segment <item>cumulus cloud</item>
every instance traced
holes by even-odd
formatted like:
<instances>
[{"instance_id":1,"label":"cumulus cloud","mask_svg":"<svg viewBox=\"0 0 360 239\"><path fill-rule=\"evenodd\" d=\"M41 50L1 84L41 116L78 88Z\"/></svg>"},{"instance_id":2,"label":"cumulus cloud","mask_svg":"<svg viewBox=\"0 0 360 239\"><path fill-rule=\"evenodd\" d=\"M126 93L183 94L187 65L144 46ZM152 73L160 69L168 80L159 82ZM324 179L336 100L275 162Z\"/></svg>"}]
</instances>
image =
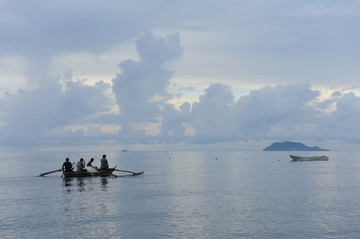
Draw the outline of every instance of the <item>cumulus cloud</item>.
<instances>
[{"instance_id":1,"label":"cumulus cloud","mask_svg":"<svg viewBox=\"0 0 360 239\"><path fill-rule=\"evenodd\" d=\"M318 92L311 89L309 85L305 84L290 84L288 85L278 85L274 87L267 86L260 89L251 91L249 95L241 97L235 106L235 118L239 118L239 131L243 132L243 136L249 135L256 138L266 137L273 125L289 125L294 123L310 121L309 116L311 116L311 120L316 113L312 108L307 105L308 102L315 99L319 94Z\"/></svg>"},{"instance_id":2,"label":"cumulus cloud","mask_svg":"<svg viewBox=\"0 0 360 239\"><path fill-rule=\"evenodd\" d=\"M195 142L204 143L216 142L233 139L234 127L232 116L232 111L234 96L231 92L230 87L224 85L219 83L215 83L210 85L200 97L198 102L194 103L192 106L192 118L190 124L195 129L196 135L192 138L196 138Z\"/></svg>"},{"instance_id":3,"label":"cumulus cloud","mask_svg":"<svg viewBox=\"0 0 360 239\"><path fill-rule=\"evenodd\" d=\"M359 98L352 93L341 95L337 92L333 93L330 99L319 100L320 92L314 89L308 84L291 84L271 86L267 86L252 91L235 102L234 96L231 92L231 87L218 83L214 83L204 90L204 94L199 97L199 101L193 104L190 111L177 110L171 107L167 108L164 117L166 125L163 129L169 132L176 132L176 136L168 134L168 143L175 139L189 143L205 144L227 142L231 141L266 140L301 140L305 139L317 141L326 140L354 141L357 135L350 132L358 132L356 125L360 116ZM329 100L336 103L336 107L329 113L318 109L318 105ZM193 135L185 135L186 127L192 128Z\"/></svg>"},{"instance_id":4,"label":"cumulus cloud","mask_svg":"<svg viewBox=\"0 0 360 239\"><path fill-rule=\"evenodd\" d=\"M191 105L186 102L181 105L179 109L176 109L172 104L166 104L162 111L162 115L161 124L159 128L161 132L159 136L159 143L177 143L182 142L187 140L184 139L188 136L186 124L189 122L191 116L190 109Z\"/></svg>"},{"instance_id":5,"label":"cumulus cloud","mask_svg":"<svg viewBox=\"0 0 360 239\"><path fill-rule=\"evenodd\" d=\"M47 79L42 81L38 88L30 91L24 91L22 90L12 94L7 93L2 99L0 103L2 114L3 127L0 128L1 135L0 142L4 145L40 144L45 142L48 137L53 136L61 138L65 135L64 127L80 124L86 124L88 116L90 121L91 117L101 112L109 112L112 100L105 95L105 91L109 86L101 82L93 86L86 86L80 81L75 82L69 81L62 84L61 79L57 79L49 80Z\"/></svg>"},{"instance_id":6,"label":"cumulus cloud","mask_svg":"<svg viewBox=\"0 0 360 239\"><path fill-rule=\"evenodd\" d=\"M136 47L140 57L140 61L136 62L130 59L123 62L119 65L122 72L113 79L113 91L116 97L117 102L120 108L122 118L125 124L132 122L157 122L161 115L160 111L165 102L172 97L167 91L172 74L164 65L168 62L177 59L182 55L182 50L180 43L179 35L175 34L167 35L165 38L156 36L150 33L146 33L145 35L136 41Z\"/></svg>"},{"instance_id":7,"label":"cumulus cloud","mask_svg":"<svg viewBox=\"0 0 360 239\"><path fill-rule=\"evenodd\" d=\"M193 104L191 114L191 118L187 120L187 125L191 125L196 134L188 139L198 143L207 143L244 140L258 140L272 138L280 138L285 136L294 137L304 136L305 129L310 124L317 124L317 117L321 113L309 104L313 99L314 101L320 93L312 89L308 84L301 84L279 85L272 87L268 86L252 91L247 95L241 97L238 101L234 102L234 96L231 91L231 87L218 83L210 85L199 99L199 102Z\"/></svg>"},{"instance_id":8,"label":"cumulus cloud","mask_svg":"<svg viewBox=\"0 0 360 239\"><path fill-rule=\"evenodd\" d=\"M343 139L348 142L353 142L360 143L360 138L357 136L360 134L360 130L358 126L358 122L360 122L360 98L353 93L347 93L340 98L336 103L336 110L332 112L320 126L321 126L319 130L327 137L331 139Z\"/></svg>"},{"instance_id":9,"label":"cumulus cloud","mask_svg":"<svg viewBox=\"0 0 360 239\"><path fill-rule=\"evenodd\" d=\"M266 86L253 90L237 99L231 86L215 82L206 87L195 103L185 102L169 103L182 98L169 91L170 82L174 74L169 68L169 64L181 58L183 51L178 33L160 36L147 32L135 42L137 51L139 56L138 60L129 59L119 63L119 71L110 84L100 82L94 85L88 85L83 81L71 79L45 79L34 90L3 94L0 101L0 144L5 145L68 145L76 143L97 144L115 143L120 144L168 144L181 143L204 144L245 141L310 139L308 140L339 140L359 142L357 135L360 133L357 125L360 119L360 98L351 92L344 94L337 90L325 98L320 91L313 89L310 84L301 83ZM118 107L118 112L114 111Z\"/></svg>"}]
</instances>

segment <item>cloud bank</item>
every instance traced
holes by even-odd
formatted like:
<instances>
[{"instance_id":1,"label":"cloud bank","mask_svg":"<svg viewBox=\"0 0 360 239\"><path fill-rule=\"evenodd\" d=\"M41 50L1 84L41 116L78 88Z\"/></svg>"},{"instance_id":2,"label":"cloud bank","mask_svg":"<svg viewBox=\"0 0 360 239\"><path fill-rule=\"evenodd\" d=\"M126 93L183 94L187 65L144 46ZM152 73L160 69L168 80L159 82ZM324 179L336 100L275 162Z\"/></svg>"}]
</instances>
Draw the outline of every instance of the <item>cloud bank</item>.
<instances>
[{"instance_id":1,"label":"cloud bank","mask_svg":"<svg viewBox=\"0 0 360 239\"><path fill-rule=\"evenodd\" d=\"M168 90L174 73L167 67L170 63L180 59L183 54L179 33L160 36L147 32L135 42L139 60L129 59L119 63L119 72L110 83L100 82L92 86L83 81L74 79L56 78L44 80L32 90L13 93L3 92L0 102L0 143L4 146L55 146L83 145L164 144L208 144L247 141L276 140L293 140L304 139L316 141L335 140L360 144L358 123L360 119L360 98L350 91L346 93L335 91L327 96L322 92L315 90L308 83L283 84L262 87L238 98L233 92L233 87L220 83L211 83L194 103L184 101L176 105L170 102L179 97Z\"/></svg>"},{"instance_id":2,"label":"cloud bank","mask_svg":"<svg viewBox=\"0 0 360 239\"><path fill-rule=\"evenodd\" d=\"M121 46L125 48L147 31L160 33L169 32L180 32L183 46L186 50L176 66L175 80L184 87L198 87L202 89L221 78L221 82L231 86L243 87L247 83L247 89L259 88L265 85L271 85L309 81L316 87L340 86L340 88L350 87L357 83L360 72L358 65L360 54L358 44L360 37L358 26L360 7L360 0L335 1L321 0L314 2L306 0L293 1L289 0L274 0L240 1L226 0L221 1L203 0L194 1L186 0L168 1L164 0L98 1L94 0L62 1L35 1L1 0L0 5L0 31L3 35L0 39L0 87L19 88L33 86L43 77L60 75L69 70L78 77L97 78L113 76L116 72L116 67L109 67L109 60L113 66L130 55L116 50ZM187 77L186 85L182 82Z\"/></svg>"}]
</instances>

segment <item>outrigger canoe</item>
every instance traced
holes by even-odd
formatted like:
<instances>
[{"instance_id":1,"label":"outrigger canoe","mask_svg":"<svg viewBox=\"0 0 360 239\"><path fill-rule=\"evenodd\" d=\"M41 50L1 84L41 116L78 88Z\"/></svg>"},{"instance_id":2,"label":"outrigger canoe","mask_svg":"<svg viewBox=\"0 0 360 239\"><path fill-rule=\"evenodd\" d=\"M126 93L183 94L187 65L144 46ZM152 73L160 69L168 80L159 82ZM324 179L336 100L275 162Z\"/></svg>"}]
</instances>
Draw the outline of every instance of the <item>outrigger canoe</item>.
<instances>
[{"instance_id":1,"label":"outrigger canoe","mask_svg":"<svg viewBox=\"0 0 360 239\"><path fill-rule=\"evenodd\" d=\"M329 159L329 157L324 155L323 156L319 156L305 157L290 155L290 156L293 160L294 161L328 161Z\"/></svg>"},{"instance_id":2,"label":"outrigger canoe","mask_svg":"<svg viewBox=\"0 0 360 239\"><path fill-rule=\"evenodd\" d=\"M80 172L75 171L69 172L63 172L63 177L65 178L80 177L109 177L107 176L120 177L137 176L145 174L144 173L144 171L138 172L136 172L125 170L116 169L116 166L112 168L104 169L100 170L95 167L86 167L86 171ZM41 177L52 173L58 172L62 172L62 169L59 169L47 172L37 175ZM112 173L115 171L126 173L127 174L120 175L116 175Z\"/></svg>"},{"instance_id":3,"label":"outrigger canoe","mask_svg":"<svg viewBox=\"0 0 360 239\"><path fill-rule=\"evenodd\" d=\"M72 172L63 172L63 176L64 178L79 177L97 177L95 176L102 177L107 177L111 175L115 169L115 166L114 168L110 168L101 170L81 172L74 171Z\"/></svg>"}]
</instances>

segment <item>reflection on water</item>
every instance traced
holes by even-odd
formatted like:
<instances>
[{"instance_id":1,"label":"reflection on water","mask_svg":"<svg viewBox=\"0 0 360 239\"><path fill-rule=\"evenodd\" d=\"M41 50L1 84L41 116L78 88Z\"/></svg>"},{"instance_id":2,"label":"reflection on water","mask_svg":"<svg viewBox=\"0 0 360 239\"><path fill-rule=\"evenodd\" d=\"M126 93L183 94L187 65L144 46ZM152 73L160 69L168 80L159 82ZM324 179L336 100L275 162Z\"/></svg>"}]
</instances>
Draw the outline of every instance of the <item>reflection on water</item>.
<instances>
[{"instance_id":1,"label":"reflection on water","mask_svg":"<svg viewBox=\"0 0 360 239\"><path fill-rule=\"evenodd\" d=\"M95 189L98 185L100 187L102 191L106 191L107 189L108 182L108 178L104 177L75 177L71 178L63 178L63 186L65 191L69 193L70 193L74 190L76 190L80 192L87 191L91 191Z\"/></svg>"},{"instance_id":2,"label":"reflection on water","mask_svg":"<svg viewBox=\"0 0 360 239\"><path fill-rule=\"evenodd\" d=\"M115 235L117 230L114 226L114 222L107 218L116 218L120 216L119 204L116 198L117 192L114 184L119 183L117 178L85 177L83 178L62 178L62 193L59 197L62 201L59 205L60 213L57 220L64 221L64 225L71 223L69 226L74 232L80 225L82 234L86 232L86 238L100 238L100 234L107 235ZM78 238L73 235L69 238ZM113 190L108 190L109 186Z\"/></svg>"},{"instance_id":3,"label":"reflection on water","mask_svg":"<svg viewBox=\"0 0 360 239\"><path fill-rule=\"evenodd\" d=\"M103 191L107 191L107 187L108 181L106 178L102 178L101 181L101 190Z\"/></svg>"},{"instance_id":4,"label":"reflection on water","mask_svg":"<svg viewBox=\"0 0 360 239\"><path fill-rule=\"evenodd\" d=\"M64 178L64 186L67 187L72 186L72 181L75 179L73 178Z\"/></svg>"}]
</instances>

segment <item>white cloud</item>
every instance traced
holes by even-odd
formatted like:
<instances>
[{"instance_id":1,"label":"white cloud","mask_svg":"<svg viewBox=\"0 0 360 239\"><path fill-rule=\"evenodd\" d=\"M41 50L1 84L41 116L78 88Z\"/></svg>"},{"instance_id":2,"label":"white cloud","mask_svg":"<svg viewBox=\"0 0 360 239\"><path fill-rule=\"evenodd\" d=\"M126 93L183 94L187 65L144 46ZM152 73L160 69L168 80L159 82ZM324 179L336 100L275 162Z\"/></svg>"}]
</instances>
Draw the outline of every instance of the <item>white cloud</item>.
<instances>
[{"instance_id":1,"label":"white cloud","mask_svg":"<svg viewBox=\"0 0 360 239\"><path fill-rule=\"evenodd\" d=\"M0 129L1 133L0 142L4 145L40 144L45 142L48 137L53 136L62 138L62 129L70 125L79 123L84 124L87 122L87 118L100 112L110 111L111 101L103 92L109 87L103 83L99 83L94 86L87 86L79 82L66 81L64 89L61 85L60 79L46 79L35 89L28 92L24 91L19 91L12 94L6 94L1 101L2 120L6 124Z\"/></svg>"},{"instance_id":2,"label":"white cloud","mask_svg":"<svg viewBox=\"0 0 360 239\"><path fill-rule=\"evenodd\" d=\"M234 96L230 90L230 87L224 85L219 83L212 84L206 89L204 94L200 96L199 101L192 105L192 116L190 124L194 129L196 133L193 137L196 143L209 143L229 140L233 140L235 131L234 130L235 125L233 123L231 108L234 102Z\"/></svg>"},{"instance_id":3,"label":"white cloud","mask_svg":"<svg viewBox=\"0 0 360 239\"><path fill-rule=\"evenodd\" d=\"M136 43L140 58L140 62L136 62L130 59L122 62L119 66L123 72L113 79L113 88L121 113L122 118L126 123L131 121L140 122L157 122L160 116L160 112L161 108L164 104L171 96L167 91L172 73L165 68L165 64L169 61L174 60L180 57L182 53L182 49L180 46L179 34L175 34L167 35L166 38L157 37L150 33L146 33L143 37L139 38Z\"/></svg>"},{"instance_id":4,"label":"white cloud","mask_svg":"<svg viewBox=\"0 0 360 239\"><path fill-rule=\"evenodd\" d=\"M340 97L336 102L336 110L332 112L329 116L320 126L321 126L319 130L329 139L342 139L347 142L353 142L360 143L360 139L358 136L360 132L358 125L360 121L360 98L352 93L348 93Z\"/></svg>"}]
</instances>

